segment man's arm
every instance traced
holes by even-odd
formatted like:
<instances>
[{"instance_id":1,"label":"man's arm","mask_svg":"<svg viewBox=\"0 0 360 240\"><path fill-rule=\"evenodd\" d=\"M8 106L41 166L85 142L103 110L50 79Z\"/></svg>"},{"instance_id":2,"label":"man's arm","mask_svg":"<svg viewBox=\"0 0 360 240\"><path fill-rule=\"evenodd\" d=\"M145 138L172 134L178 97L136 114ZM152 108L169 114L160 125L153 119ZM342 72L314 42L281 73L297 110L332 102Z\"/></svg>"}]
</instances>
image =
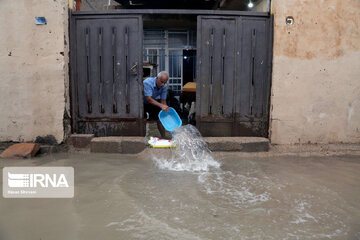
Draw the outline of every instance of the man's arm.
<instances>
[{"instance_id":1,"label":"man's arm","mask_svg":"<svg viewBox=\"0 0 360 240\"><path fill-rule=\"evenodd\" d=\"M151 96L146 96L146 99L148 103L156 106L160 108L166 112L170 109L169 108L166 104L166 100L161 100L161 103L160 103L152 98Z\"/></svg>"},{"instance_id":2,"label":"man's arm","mask_svg":"<svg viewBox=\"0 0 360 240\"><path fill-rule=\"evenodd\" d=\"M167 107L167 103L166 101L168 88L167 84L165 84L162 89L161 98L161 104L165 105L166 107L165 111L164 109L163 109L166 113L169 109L168 105Z\"/></svg>"}]
</instances>

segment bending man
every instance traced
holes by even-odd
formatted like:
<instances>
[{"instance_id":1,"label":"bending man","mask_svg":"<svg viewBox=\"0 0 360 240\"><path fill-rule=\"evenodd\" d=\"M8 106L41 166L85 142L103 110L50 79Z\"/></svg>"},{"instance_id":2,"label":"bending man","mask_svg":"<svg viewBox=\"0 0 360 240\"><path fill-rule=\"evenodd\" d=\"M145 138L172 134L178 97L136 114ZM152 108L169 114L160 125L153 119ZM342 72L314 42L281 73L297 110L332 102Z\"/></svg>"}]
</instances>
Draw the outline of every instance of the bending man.
<instances>
[{"instance_id":1,"label":"bending man","mask_svg":"<svg viewBox=\"0 0 360 240\"><path fill-rule=\"evenodd\" d=\"M169 77L167 72L163 71L158 74L156 78L152 77L148 78L143 81L144 89L144 112L149 114L149 118L157 121L157 126L162 138L166 137L165 136L165 130L160 121L158 117L158 113L162 110L168 112L169 108L166 103L167 89L168 91L167 82Z\"/></svg>"}]
</instances>

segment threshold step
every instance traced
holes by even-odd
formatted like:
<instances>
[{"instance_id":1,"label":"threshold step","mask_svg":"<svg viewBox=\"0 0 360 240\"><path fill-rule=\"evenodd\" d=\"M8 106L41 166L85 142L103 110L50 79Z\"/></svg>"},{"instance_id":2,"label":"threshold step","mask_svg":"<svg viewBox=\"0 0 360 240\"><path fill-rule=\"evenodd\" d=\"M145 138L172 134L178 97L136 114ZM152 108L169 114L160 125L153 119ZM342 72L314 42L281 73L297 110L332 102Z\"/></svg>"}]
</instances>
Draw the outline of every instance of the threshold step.
<instances>
[{"instance_id":1,"label":"threshold step","mask_svg":"<svg viewBox=\"0 0 360 240\"><path fill-rule=\"evenodd\" d=\"M91 140L90 147L91 152L100 153L117 153L130 154L134 154L142 152L145 148L146 147L145 142L145 138L143 137L133 137L115 136L111 136L109 137L96 137Z\"/></svg>"},{"instance_id":2,"label":"threshold step","mask_svg":"<svg viewBox=\"0 0 360 240\"><path fill-rule=\"evenodd\" d=\"M269 151L269 139L260 137L204 137L204 141L207 143L210 150L215 152L216 151L226 151L247 152L265 152Z\"/></svg>"}]
</instances>

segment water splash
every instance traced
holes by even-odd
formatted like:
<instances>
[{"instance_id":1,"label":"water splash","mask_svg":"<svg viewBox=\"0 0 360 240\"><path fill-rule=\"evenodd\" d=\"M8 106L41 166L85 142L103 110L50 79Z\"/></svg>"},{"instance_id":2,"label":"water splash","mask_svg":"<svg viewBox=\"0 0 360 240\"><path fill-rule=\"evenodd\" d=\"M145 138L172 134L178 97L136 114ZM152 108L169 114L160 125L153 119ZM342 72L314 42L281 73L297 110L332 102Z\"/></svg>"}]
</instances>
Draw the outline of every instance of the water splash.
<instances>
[{"instance_id":1,"label":"water splash","mask_svg":"<svg viewBox=\"0 0 360 240\"><path fill-rule=\"evenodd\" d=\"M161 169L166 169L176 171L189 171L194 172L205 171L209 171L210 168L220 168L220 163L214 159L211 152L208 148L199 131L193 126L189 124L175 129L173 133L173 140L176 146L177 147L172 148L172 153L170 159L161 158L155 157L153 158L157 166Z\"/></svg>"}]
</instances>

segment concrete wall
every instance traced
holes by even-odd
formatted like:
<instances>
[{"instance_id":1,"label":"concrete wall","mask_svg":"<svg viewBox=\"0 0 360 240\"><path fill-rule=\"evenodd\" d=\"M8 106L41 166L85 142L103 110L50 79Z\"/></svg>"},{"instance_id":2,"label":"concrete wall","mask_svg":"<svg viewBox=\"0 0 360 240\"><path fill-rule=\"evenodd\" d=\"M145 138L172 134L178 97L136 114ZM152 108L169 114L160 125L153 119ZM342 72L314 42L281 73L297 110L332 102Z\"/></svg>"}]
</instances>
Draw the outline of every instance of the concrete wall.
<instances>
[{"instance_id":1,"label":"concrete wall","mask_svg":"<svg viewBox=\"0 0 360 240\"><path fill-rule=\"evenodd\" d=\"M60 143L64 137L63 119L65 106L65 84L67 72L66 60L68 55L65 50L64 35L67 31L67 1L59 0L0 0L0 28L2 32L0 36L0 129L0 141L32 141L38 136L53 135ZM47 20L47 25L35 25L35 16L44 16Z\"/></svg>"},{"instance_id":2,"label":"concrete wall","mask_svg":"<svg viewBox=\"0 0 360 240\"><path fill-rule=\"evenodd\" d=\"M299 143L360 142L360 0L321 0L317 1L309 0L277 0L272 2L272 12L275 16L274 37L274 49L271 106L270 139L272 143L280 144ZM294 25L286 25L285 20L287 16L292 16L294 20Z\"/></svg>"}]
</instances>

